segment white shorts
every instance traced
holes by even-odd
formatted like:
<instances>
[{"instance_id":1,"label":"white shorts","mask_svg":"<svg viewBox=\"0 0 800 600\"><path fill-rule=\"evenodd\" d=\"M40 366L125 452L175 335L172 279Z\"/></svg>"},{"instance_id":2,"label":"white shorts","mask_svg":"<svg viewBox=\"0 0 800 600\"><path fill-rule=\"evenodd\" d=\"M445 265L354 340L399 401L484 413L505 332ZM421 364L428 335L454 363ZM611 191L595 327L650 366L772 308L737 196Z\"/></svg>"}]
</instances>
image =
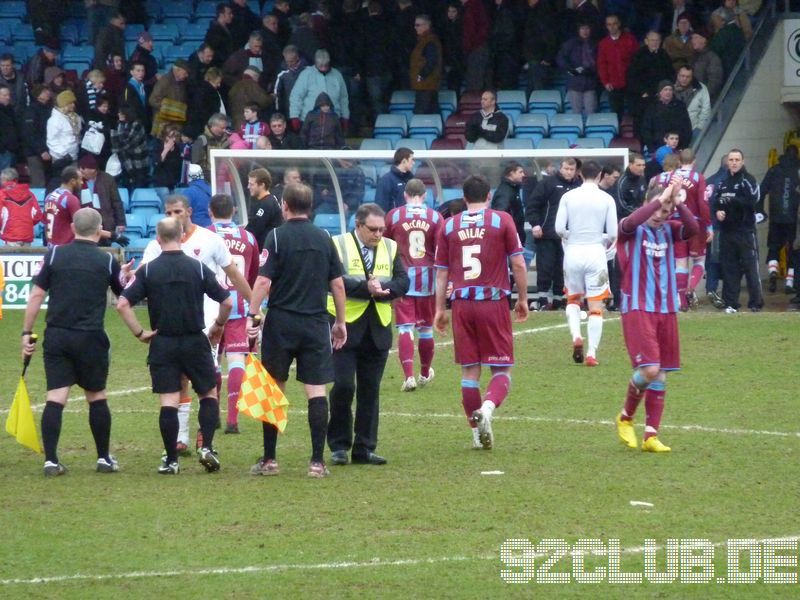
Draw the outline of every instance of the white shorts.
<instances>
[{"instance_id":1,"label":"white shorts","mask_svg":"<svg viewBox=\"0 0 800 600\"><path fill-rule=\"evenodd\" d=\"M602 244L586 245L576 245L572 246L568 244L565 249L564 266L564 278L566 291L568 296L583 296L591 300L601 300L609 296L609 280L607 268L606 249Z\"/></svg>"}]
</instances>

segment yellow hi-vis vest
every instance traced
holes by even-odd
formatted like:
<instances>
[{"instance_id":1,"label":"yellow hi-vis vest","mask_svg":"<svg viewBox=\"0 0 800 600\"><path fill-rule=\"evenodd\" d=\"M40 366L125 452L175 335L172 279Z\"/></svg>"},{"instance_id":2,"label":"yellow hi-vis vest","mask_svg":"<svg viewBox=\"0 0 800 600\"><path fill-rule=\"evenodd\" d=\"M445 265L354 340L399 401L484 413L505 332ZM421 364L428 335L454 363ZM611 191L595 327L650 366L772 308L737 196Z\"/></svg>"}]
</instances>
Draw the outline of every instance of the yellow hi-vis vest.
<instances>
[{"instance_id":1,"label":"yellow hi-vis vest","mask_svg":"<svg viewBox=\"0 0 800 600\"><path fill-rule=\"evenodd\" d=\"M343 265L346 276L357 280L366 281L360 248L352 233L348 233L334 236L333 241ZM383 238L376 248L373 264L373 270L372 274L382 285L391 281L393 273L393 265L397 249L396 242L387 238ZM369 299L354 298L347 296L345 307L345 319L347 323L352 323L362 316L370 304L374 302L381 324L385 326L390 325L392 314L391 303ZM329 314L335 317L335 306L332 297L329 293L327 307Z\"/></svg>"}]
</instances>

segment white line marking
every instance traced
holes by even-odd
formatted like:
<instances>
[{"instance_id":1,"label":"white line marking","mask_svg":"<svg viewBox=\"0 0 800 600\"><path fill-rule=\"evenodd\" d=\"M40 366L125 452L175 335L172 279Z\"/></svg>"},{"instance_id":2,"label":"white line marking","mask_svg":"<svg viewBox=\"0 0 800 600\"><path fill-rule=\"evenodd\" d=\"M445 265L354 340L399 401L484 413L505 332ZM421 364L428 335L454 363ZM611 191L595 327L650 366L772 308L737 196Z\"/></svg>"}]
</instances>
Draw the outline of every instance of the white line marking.
<instances>
[{"instance_id":1,"label":"white line marking","mask_svg":"<svg viewBox=\"0 0 800 600\"><path fill-rule=\"evenodd\" d=\"M215 575L228 575L293 571L312 571L367 568L378 567L398 567L428 565L452 562L493 561L500 561L500 557L499 553L470 556L435 557L420 559L402 559L388 560L377 558L370 561L349 561L311 564L293 563L274 565L259 565L240 567L222 567L207 569L177 569L166 571L136 571L124 573L98 574L89 574L81 573L69 575L42 577L5 579L0 581L1 586L18 585L36 585L77 581L99 581L169 577ZM756 542L761 543L768 541L800 541L800 534L791 536L757 539ZM620 549L622 554L642 554L645 549L644 545ZM726 546L727 541L711 544L716 548ZM548 555L536 553L537 559ZM656 551L664 547L656 545Z\"/></svg>"}]
</instances>

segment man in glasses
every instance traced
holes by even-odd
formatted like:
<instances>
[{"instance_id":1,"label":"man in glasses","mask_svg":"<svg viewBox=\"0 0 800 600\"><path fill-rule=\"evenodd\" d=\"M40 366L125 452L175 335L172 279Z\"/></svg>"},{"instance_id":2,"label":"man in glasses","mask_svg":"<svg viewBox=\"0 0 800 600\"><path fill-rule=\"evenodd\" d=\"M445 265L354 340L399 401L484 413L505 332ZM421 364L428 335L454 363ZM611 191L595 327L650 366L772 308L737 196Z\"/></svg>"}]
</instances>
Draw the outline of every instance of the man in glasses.
<instances>
[{"instance_id":1,"label":"man in glasses","mask_svg":"<svg viewBox=\"0 0 800 600\"><path fill-rule=\"evenodd\" d=\"M385 213L377 204L369 203L360 206L355 215L355 231L335 236L333 240L344 268L344 283L346 296L345 317L347 332L347 340L344 346L333 353L335 379L330 394L330 420L328 426L328 444L331 451L331 464L344 465L351 461L358 464L383 465L387 460L376 454L379 413L379 390L384 369L392 343L392 310L391 301L406 294L410 282L394 241L383 237L385 226ZM335 314L333 301L329 298L328 309L331 316ZM351 407L354 395L356 399L355 422Z\"/></svg>"}]
</instances>

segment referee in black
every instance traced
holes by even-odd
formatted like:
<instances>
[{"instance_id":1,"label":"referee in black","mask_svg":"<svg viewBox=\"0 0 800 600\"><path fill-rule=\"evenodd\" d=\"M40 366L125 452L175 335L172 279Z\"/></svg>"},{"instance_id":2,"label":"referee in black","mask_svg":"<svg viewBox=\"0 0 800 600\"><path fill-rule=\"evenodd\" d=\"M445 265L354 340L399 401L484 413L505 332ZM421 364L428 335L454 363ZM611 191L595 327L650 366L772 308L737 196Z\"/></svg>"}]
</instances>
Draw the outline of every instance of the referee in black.
<instances>
[{"instance_id":1,"label":"referee in black","mask_svg":"<svg viewBox=\"0 0 800 600\"><path fill-rule=\"evenodd\" d=\"M308 477L321 478L329 474L323 459L328 420L328 408L325 385L334 380L332 348L341 348L346 341L345 300L342 265L329 235L310 222L313 203L312 190L304 184L289 184L282 195L282 212L287 222L267 234L264 249L268 255L253 289L251 307L260 307L264 299L269 295L269 305L262 338L262 363L283 391L292 361L297 360L297 380L303 383L308 402L308 417L312 446ZM263 422L264 455L250 471L255 475L276 475L279 471L276 459L277 427ZM330 291L335 307L335 322L330 326L327 306ZM255 313L248 316L248 331L251 337L257 336L258 329L254 322Z\"/></svg>"},{"instance_id":2,"label":"referee in black","mask_svg":"<svg viewBox=\"0 0 800 600\"><path fill-rule=\"evenodd\" d=\"M178 413L181 391L181 376L185 375L191 382L200 399L198 418L205 445L198 450L199 461L209 473L220 469L218 454L213 449L213 439L219 414L216 384L216 371L211 348L218 344L232 308L230 293L219 285L215 273L200 261L188 256L181 249L182 227L178 219L167 217L157 224L157 239L162 251L161 255L138 270L132 283L124 291L116 305L121 317L131 331L140 341L150 344L148 360L153 392L159 395L161 407L159 422L166 453L158 470L162 474L177 474L179 470L176 447L179 427ZM207 336L203 333L204 325L203 299L205 294L220 304L219 313ZM152 330L144 330L131 307L148 298L148 311Z\"/></svg>"},{"instance_id":3,"label":"referee in black","mask_svg":"<svg viewBox=\"0 0 800 600\"><path fill-rule=\"evenodd\" d=\"M62 415L72 385L76 384L83 388L89 407L89 423L97 450L96 472L111 473L119 470L117 461L109 452L111 417L105 390L109 366L109 340L104 330L108 287L119 296L130 273L131 262L121 269L112 255L96 248L101 236L101 214L92 208L82 208L73 215L72 228L76 238L69 244L51 247L45 255L40 272L35 279L24 317L22 336L22 352L24 357L31 356L36 349L30 338L39 311L46 295L50 294L43 345L45 374L47 386L47 401L42 414L41 427L45 455L44 476L58 476L66 473L66 467L58 461L57 450L62 422Z\"/></svg>"}]
</instances>

